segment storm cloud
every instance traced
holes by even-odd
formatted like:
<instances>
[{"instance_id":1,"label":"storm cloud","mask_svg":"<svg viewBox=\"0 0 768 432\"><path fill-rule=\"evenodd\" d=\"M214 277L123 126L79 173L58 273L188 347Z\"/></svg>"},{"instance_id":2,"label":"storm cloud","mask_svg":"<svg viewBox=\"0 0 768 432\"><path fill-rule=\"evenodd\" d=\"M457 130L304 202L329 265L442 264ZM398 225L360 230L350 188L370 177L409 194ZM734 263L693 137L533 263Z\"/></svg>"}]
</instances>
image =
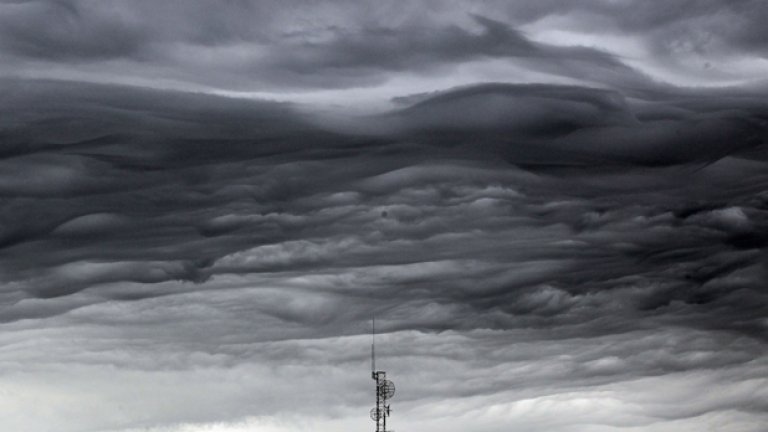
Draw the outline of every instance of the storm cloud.
<instances>
[{"instance_id":1,"label":"storm cloud","mask_svg":"<svg viewBox=\"0 0 768 432\"><path fill-rule=\"evenodd\" d=\"M450 85L466 85L481 81L531 82L556 79L564 83L582 82L634 91L668 87L666 81L685 86L743 83L762 80L765 48L760 44L764 9L759 1L720 2L702 1L680 2L665 8L643 2L522 2L485 2L476 5L436 2L300 2L285 6L281 2L215 1L33 1L0 3L0 54L4 59L1 71L8 74L58 79L90 80L189 90L243 90L268 95L294 90L293 97L342 102L354 97L350 90L362 88L369 104L383 93L395 96L425 88L431 91Z\"/></svg>"},{"instance_id":2,"label":"storm cloud","mask_svg":"<svg viewBox=\"0 0 768 432\"><path fill-rule=\"evenodd\" d=\"M369 325L375 313L381 366L397 384L392 421L396 430L666 431L733 430L759 432L766 421L768 234L768 100L758 72L764 56L759 21L767 8L756 2L680 2L671 8L642 2L415 2L391 3L330 2L17 1L0 3L0 326L0 402L9 409L0 422L6 430L67 431L337 430L370 428ZM680 60L708 62L685 84L676 80L694 67Z\"/></svg>"}]
</instances>

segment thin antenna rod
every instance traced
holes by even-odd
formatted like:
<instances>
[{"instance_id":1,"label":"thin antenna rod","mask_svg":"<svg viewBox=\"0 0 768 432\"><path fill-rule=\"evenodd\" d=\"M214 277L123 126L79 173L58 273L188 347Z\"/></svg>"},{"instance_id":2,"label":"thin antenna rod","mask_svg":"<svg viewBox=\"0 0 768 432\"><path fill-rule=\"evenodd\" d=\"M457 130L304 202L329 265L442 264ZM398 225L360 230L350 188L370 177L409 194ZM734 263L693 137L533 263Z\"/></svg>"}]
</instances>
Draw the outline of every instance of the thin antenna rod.
<instances>
[{"instance_id":1,"label":"thin antenna rod","mask_svg":"<svg viewBox=\"0 0 768 432\"><path fill-rule=\"evenodd\" d=\"M373 315L372 320L372 336L371 355L371 359L372 373L375 373L376 368L375 367L375 315Z\"/></svg>"}]
</instances>

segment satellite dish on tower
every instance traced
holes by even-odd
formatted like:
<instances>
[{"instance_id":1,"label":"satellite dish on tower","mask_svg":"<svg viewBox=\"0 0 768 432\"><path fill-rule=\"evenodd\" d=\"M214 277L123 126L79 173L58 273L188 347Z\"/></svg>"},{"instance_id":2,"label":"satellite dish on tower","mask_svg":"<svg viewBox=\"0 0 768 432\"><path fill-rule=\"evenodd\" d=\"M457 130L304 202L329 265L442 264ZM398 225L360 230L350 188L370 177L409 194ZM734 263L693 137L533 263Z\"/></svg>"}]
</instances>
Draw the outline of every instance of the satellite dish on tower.
<instances>
[{"instance_id":1,"label":"satellite dish on tower","mask_svg":"<svg viewBox=\"0 0 768 432\"><path fill-rule=\"evenodd\" d=\"M383 413L375 407L370 410L370 416L373 421L377 421L382 417Z\"/></svg>"},{"instance_id":2,"label":"satellite dish on tower","mask_svg":"<svg viewBox=\"0 0 768 432\"><path fill-rule=\"evenodd\" d=\"M384 380L378 387L378 391L380 396L386 399L389 399L393 397L395 393L395 384L390 380Z\"/></svg>"}]
</instances>

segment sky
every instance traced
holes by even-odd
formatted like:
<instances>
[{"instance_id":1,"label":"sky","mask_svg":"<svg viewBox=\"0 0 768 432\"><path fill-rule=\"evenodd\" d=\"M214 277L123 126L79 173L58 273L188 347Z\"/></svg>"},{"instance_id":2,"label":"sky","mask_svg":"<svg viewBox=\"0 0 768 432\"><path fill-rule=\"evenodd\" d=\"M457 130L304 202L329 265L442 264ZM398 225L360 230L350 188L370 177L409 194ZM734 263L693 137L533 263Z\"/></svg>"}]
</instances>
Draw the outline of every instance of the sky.
<instances>
[{"instance_id":1,"label":"sky","mask_svg":"<svg viewBox=\"0 0 768 432\"><path fill-rule=\"evenodd\" d=\"M768 58L768 4L761 0L586 0L488 1L0 0L0 430L32 432L268 432L375 430L368 412L375 402L370 370L371 316L376 316L377 364L397 386L389 425L396 431L487 432L764 432L768 419Z\"/></svg>"}]
</instances>

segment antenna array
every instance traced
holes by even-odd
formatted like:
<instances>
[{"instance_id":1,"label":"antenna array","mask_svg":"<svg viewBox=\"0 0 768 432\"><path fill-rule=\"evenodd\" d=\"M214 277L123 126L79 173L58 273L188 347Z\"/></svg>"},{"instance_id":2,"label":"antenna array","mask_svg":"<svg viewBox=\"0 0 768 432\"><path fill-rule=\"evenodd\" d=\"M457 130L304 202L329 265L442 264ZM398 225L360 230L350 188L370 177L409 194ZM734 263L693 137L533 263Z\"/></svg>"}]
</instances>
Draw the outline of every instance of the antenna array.
<instances>
[{"instance_id":1,"label":"antenna array","mask_svg":"<svg viewBox=\"0 0 768 432\"><path fill-rule=\"evenodd\" d=\"M375 407L371 409L370 414L371 419L376 422L376 432L394 432L392 431L387 431L387 420L391 413L389 401L394 395L395 391L395 387L394 383L386 378L386 371L376 371L375 356L375 316L372 321L372 334L371 357L372 378L375 382L376 403Z\"/></svg>"}]
</instances>

